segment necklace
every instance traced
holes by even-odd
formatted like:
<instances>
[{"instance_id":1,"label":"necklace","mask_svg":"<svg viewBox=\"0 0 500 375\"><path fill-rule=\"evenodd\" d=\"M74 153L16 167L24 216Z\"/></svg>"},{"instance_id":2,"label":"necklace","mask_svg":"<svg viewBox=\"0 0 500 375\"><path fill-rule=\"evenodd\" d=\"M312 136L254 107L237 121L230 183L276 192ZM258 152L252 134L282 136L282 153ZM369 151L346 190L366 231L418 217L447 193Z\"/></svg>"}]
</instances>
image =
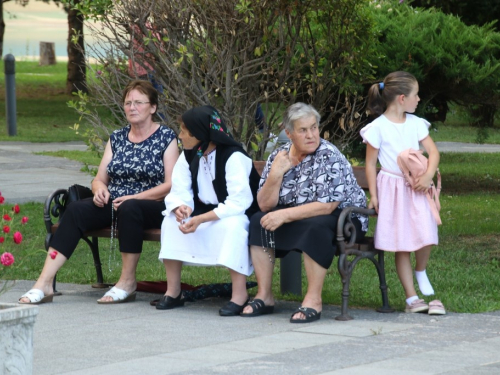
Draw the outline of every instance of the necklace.
<instances>
[{"instance_id":1,"label":"necklace","mask_svg":"<svg viewBox=\"0 0 500 375\"><path fill-rule=\"evenodd\" d=\"M115 218L114 211L114 205L112 202L111 207L111 232L110 245L110 249L108 263L108 267L110 272L112 272L112 263L116 265L116 242L115 240L117 228L117 219ZM113 253L113 263L111 259Z\"/></svg>"},{"instance_id":2,"label":"necklace","mask_svg":"<svg viewBox=\"0 0 500 375\"><path fill-rule=\"evenodd\" d=\"M261 238L263 251L268 254L270 262L274 265L275 263L275 247L274 232L272 231L268 231L261 226ZM268 238L268 233L269 235L269 241Z\"/></svg>"}]
</instances>

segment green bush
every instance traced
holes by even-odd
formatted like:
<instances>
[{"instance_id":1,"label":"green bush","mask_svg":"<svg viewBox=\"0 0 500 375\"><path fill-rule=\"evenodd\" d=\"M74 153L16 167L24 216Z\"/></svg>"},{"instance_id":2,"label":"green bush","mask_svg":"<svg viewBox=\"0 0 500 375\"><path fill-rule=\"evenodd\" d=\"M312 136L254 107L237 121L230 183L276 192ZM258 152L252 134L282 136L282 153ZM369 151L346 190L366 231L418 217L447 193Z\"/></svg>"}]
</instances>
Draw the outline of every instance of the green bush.
<instances>
[{"instance_id":1,"label":"green bush","mask_svg":"<svg viewBox=\"0 0 500 375\"><path fill-rule=\"evenodd\" d=\"M393 1L385 1L371 7L378 31L380 44L379 49L383 56L378 63L378 75L382 78L391 71L404 70L413 73L419 81L421 102L419 112L431 121L445 121L449 103L453 102L466 108L474 119L473 124L492 127L495 113L500 103L500 92L498 82L500 82L500 33L494 31L493 24L467 26L458 17L445 14L433 8L429 9L416 8Z\"/></svg>"}]
</instances>

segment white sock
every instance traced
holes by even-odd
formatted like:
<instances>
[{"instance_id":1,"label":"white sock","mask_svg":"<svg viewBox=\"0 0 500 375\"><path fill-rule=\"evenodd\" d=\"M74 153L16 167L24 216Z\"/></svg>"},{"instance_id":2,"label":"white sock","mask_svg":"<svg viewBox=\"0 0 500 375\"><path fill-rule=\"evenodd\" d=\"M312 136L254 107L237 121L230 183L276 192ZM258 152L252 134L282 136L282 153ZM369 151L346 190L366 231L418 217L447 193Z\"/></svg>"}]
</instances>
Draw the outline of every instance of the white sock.
<instances>
[{"instance_id":1,"label":"white sock","mask_svg":"<svg viewBox=\"0 0 500 375\"><path fill-rule=\"evenodd\" d=\"M415 271L415 275L419 286L419 288L423 295L427 296L435 294L432 286L427 276L426 271L427 270L422 270L424 271Z\"/></svg>"},{"instance_id":2,"label":"white sock","mask_svg":"<svg viewBox=\"0 0 500 375\"><path fill-rule=\"evenodd\" d=\"M407 305L411 305L412 302L416 300L418 300L418 296L413 296L406 299L406 301Z\"/></svg>"}]
</instances>

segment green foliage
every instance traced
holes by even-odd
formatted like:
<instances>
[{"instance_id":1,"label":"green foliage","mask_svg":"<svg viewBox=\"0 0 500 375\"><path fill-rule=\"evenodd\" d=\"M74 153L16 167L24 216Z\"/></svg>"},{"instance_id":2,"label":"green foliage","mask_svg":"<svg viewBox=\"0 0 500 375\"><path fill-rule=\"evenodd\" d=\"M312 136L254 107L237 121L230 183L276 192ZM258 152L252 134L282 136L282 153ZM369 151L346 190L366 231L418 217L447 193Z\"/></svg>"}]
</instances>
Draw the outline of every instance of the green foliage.
<instances>
[{"instance_id":1,"label":"green foliage","mask_svg":"<svg viewBox=\"0 0 500 375\"><path fill-rule=\"evenodd\" d=\"M452 14L458 16L462 21L468 25L476 24L477 25L482 25L494 21L498 21L500 18L500 3L496 0L476 0L472 1L462 0L414 0L409 2L416 7L423 7L427 8L432 7L439 9L446 14ZM500 24L497 23L496 26L498 31Z\"/></svg>"},{"instance_id":2,"label":"green foliage","mask_svg":"<svg viewBox=\"0 0 500 375\"><path fill-rule=\"evenodd\" d=\"M116 62L122 59L150 71L154 68L155 79L162 85L164 92L159 110L166 116L166 122L175 129L177 117L192 106L211 104L220 110L234 137L247 145L257 158L261 158L271 133L277 134L283 108L297 101L310 102L324 115L322 121L322 135L341 146L349 143L363 121L362 112L364 101L360 95L362 83L373 79L373 66L367 59L376 54L376 35L373 31L373 20L367 7L369 0L345 0L337 1L315 0L304 2L281 0L270 3L266 0L251 1L241 0L216 1L210 0L163 2L134 0L115 4L112 12L104 12L101 19L102 27L93 27L93 33L104 53L95 50L102 70L98 80L91 80L89 89L95 104L115 109L122 89L130 78L129 72ZM261 104L266 116L262 137L257 140L254 119L257 103Z\"/></svg>"},{"instance_id":3,"label":"green foliage","mask_svg":"<svg viewBox=\"0 0 500 375\"><path fill-rule=\"evenodd\" d=\"M95 21L99 21L106 13L112 10L113 6L113 0L58 0L62 3L67 7L78 10L85 18Z\"/></svg>"},{"instance_id":4,"label":"green foliage","mask_svg":"<svg viewBox=\"0 0 500 375\"><path fill-rule=\"evenodd\" d=\"M410 6L391 1L386 1L371 7L378 28L380 44L379 49L384 56L379 63L378 75L382 77L394 70L405 70L414 74L419 81L421 102L418 110L431 120L445 120L449 102L454 102L471 110L474 106L483 108L475 115L476 120L484 126L492 126L493 116L500 102L500 92L498 84L500 80L500 33L495 32L492 23L481 26L466 26L457 16L443 14L435 9L415 9Z\"/></svg>"}]
</instances>

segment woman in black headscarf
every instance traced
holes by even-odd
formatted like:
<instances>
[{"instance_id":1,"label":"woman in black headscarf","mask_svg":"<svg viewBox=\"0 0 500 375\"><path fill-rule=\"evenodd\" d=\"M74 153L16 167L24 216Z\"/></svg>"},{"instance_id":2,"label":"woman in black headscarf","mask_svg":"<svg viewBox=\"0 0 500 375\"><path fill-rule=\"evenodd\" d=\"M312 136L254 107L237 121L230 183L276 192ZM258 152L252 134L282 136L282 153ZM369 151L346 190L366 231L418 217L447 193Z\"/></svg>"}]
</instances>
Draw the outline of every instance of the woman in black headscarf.
<instances>
[{"instance_id":1,"label":"woman in black headscarf","mask_svg":"<svg viewBox=\"0 0 500 375\"><path fill-rule=\"evenodd\" d=\"M179 138L183 144L184 150L174 168L172 178L173 183L171 192L165 200L166 207L162 229L161 248L159 259L163 261L166 269L168 289L157 305L156 309L170 309L185 305L181 290L181 269L183 264L212 266L221 265L229 269L232 282L232 300L219 310L221 316L238 316L247 302L246 277L253 272L248 246L248 228L250 215L258 209L255 196L259 181L259 176L241 145L231 137L217 110L210 106L192 108L182 115Z\"/></svg>"}]
</instances>

